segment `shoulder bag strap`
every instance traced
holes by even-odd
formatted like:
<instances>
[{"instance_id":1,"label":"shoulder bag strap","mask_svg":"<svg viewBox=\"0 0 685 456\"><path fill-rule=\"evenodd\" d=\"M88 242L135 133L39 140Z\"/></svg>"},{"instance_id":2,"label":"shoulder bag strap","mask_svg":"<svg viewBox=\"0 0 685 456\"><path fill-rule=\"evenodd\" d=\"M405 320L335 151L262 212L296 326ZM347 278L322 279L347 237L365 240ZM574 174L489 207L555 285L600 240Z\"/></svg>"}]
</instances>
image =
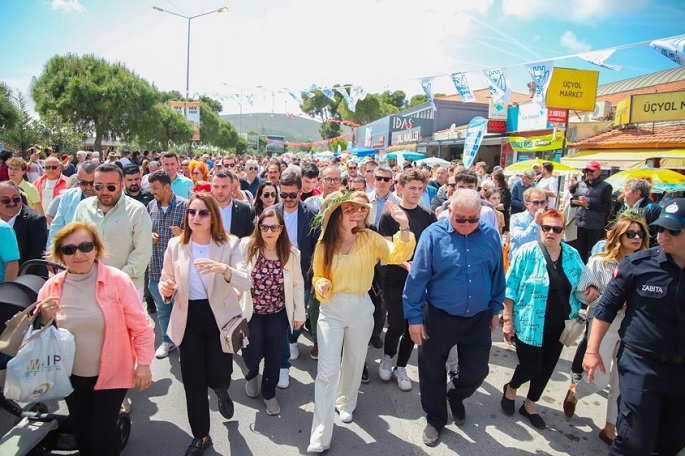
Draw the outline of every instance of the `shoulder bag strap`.
<instances>
[{"instance_id":1,"label":"shoulder bag strap","mask_svg":"<svg viewBox=\"0 0 685 456\"><path fill-rule=\"evenodd\" d=\"M554 264L546 247L542 242L538 240L538 244L545 258L547 264L553 272L555 280L559 282L561 281L559 274ZM561 253L560 251L560 255L564 254L563 253L563 248Z\"/></svg>"}]
</instances>

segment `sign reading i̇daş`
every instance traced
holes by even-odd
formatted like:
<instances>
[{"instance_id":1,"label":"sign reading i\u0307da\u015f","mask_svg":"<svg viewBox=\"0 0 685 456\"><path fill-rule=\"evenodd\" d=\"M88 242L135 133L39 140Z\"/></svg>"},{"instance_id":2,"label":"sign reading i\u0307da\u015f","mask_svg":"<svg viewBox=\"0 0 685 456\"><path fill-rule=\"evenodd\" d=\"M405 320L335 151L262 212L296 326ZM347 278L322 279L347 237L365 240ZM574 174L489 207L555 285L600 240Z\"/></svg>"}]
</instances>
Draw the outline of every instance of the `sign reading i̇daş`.
<instances>
[{"instance_id":1,"label":"sign reading i\u0307da\u015f","mask_svg":"<svg viewBox=\"0 0 685 456\"><path fill-rule=\"evenodd\" d=\"M555 67L547 90L546 99L546 103L547 107L571 109L581 111L593 111L595 108L595 102L597 90L599 71L571 69Z\"/></svg>"}]
</instances>

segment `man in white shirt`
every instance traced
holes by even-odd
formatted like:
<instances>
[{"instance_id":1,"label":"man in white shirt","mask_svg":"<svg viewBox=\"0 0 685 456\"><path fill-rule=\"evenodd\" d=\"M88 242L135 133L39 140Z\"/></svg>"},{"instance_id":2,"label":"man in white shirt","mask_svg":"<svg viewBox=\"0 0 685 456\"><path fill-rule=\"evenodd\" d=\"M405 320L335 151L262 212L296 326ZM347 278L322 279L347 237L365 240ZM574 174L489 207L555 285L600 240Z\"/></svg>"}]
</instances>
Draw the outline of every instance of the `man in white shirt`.
<instances>
[{"instance_id":1,"label":"man in white shirt","mask_svg":"<svg viewBox=\"0 0 685 456\"><path fill-rule=\"evenodd\" d=\"M548 200L547 209L556 208L556 200L558 193L558 179L553 174L554 165L550 162L545 162L542 167L542 177L537 183L536 187L546 192Z\"/></svg>"}]
</instances>

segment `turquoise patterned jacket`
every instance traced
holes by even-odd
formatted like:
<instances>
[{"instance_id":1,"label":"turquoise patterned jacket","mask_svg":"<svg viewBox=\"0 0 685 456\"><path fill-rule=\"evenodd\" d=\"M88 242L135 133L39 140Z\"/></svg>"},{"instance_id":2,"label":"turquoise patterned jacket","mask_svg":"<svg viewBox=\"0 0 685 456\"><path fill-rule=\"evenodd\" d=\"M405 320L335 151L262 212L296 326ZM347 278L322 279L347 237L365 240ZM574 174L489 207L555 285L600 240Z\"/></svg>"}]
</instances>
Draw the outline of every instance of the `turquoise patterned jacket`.
<instances>
[{"instance_id":1,"label":"turquoise patterned jacket","mask_svg":"<svg viewBox=\"0 0 685 456\"><path fill-rule=\"evenodd\" d=\"M544 256L536 241L527 243L518 249L509 267L507 275L506 297L514 302L513 307L513 323L516 334L519 340L526 344L538 347L542 346L547 297L549 292L549 277ZM584 266L579 254L575 249L562 242L562 267L572 287L569 301L571 308L570 318L575 317L581 306L574 292L581 276Z\"/></svg>"}]
</instances>

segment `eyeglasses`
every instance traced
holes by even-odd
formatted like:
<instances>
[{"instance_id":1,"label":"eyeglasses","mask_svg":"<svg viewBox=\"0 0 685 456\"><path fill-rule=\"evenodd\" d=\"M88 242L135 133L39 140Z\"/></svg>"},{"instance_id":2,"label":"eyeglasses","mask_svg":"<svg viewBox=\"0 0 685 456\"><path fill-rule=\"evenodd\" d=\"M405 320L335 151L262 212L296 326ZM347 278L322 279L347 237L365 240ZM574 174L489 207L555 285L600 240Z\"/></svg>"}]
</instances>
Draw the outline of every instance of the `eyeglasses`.
<instances>
[{"instance_id":1,"label":"eyeglasses","mask_svg":"<svg viewBox=\"0 0 685 456\"><path fill-rule=\"evenodd\" d=\"M273 225L259 224L259 227L261 231L265 233L269 231L270 230L275 233L280 232L283 226L284 225Z\"/></svg>"},{"instance_id":2,"label":"eyeglasses","mask_svg":"<svg viewBox=\"0 0 685 456\"><path fill-rule=\"evenodd\" d=\"M378 182L382 181L386 182L390 182L393 178L389 177L377 176L375 176L375 180Z\"/></svg>"},{"instance_id":3,"label":"eyeglasses","mask_svg":"<svg viewBox=\"0 0 685 456\"><path fill-rule=\"evenodd\" d=\"M528 202L534 206L537 206L547 204L547 201L545 200L529 200Z\"/></svg>"},{"instance_id":4,"label":"eyeglasses","mask_svg":"<svg viewBox=\"0 0 685 456\"><path fill-rule=\"evenodd\" d=\"M359 212L360 213L364 214L368 212L369 208L365 206L360 206L358 207L352 206L343 209L343 214L348 215Z\"/></svg>"},{"instance_id":5,"label":"eyeglasses","mask_svg":"<svg viewBox=\"0 0 685 456\"><path fill-rule=\"evenodd\" d=\"M248 171L255 171L259 169L255 167L250 167L246 169L250 170Z\"/></svg>"},{"instance_id":6,"label":"eyeglasses","mask_svg":"<svg viewBox=\"0 0 685 456\"><path fill-rule=\"evenodd\" d=\"M298 193L294 192L290 193L282 192L281 191L280 196L283 199L297 199L298 195Z\"/></svg>"},{"instance_id":7,"label":"eyeglasses","mask_svg":"<svg viewBox=\"0 0 685 456\"><path fill-rule=\"evenodd\" d=\"M8 205L12 203L17 204L21 202L22 200L20 196L15 196L10 199L9 197L4 197L0 198L0 202L5 205Z\"/></svg>"},{"instance_id":8,"label":"eyeglasses","mask_svg":"<svg viewBox=\"0 0 685 456\"><path fill-rule=\"evenodd\" d=\"M658 233L664 233L662 232L667 231L669 232L671 236L678 236L681 234L682 230L674 230L665 228L661 226L657 226L657 229Z\"/></svg>"},{"instance_id":9,"label":"eyeglasses","mask_svg":"<svg viewBox=\"0 0 685 456\"><path fill-rule=\"evenodd\" d=\"M628 230L624 233L628 239L634 239L635 237L639 237L640 239L644 239L646 235L646 233L645 232L641 230L637 231L633 230Z\"/></svg>"},{"instance_id":10,"label":"eyeglasses","mask_svg":"<svg viewBox=\"0 0 685 456\"><path fill-rule=\"evenodd\" d=\"M347 169L350 170L355 170L358 168L355 166L348 166Z\"/></svg>"},{"instance_id":11,"label":"eyeglasses","mask_svg":"<svg viewBox=\"0 0 685 456\"><path fill-rule=\"evenodd\" d=\"M558 226L542 225L541 227L543 231L544 232L548 232L552 231L556 234L561 234L565 228Z\"/></svg>"},{"instance_id":12,"label":"eyeglasses","mask_svg":"<svg viewBox=\"0 0 685 456\"><path fill-rule=\"evenodd\" d=\"M452 184L446 184L451 188L456 188L456 183Z\"/></svg>"},{"instance_id":13,"label":"eyeglasses","mask_svg":"<svg viewBox=\"0 0 685 456\"><path fill-rule=\"evenodd\" d=\"M114 192L116 191L118 187L116 184L111 184L113 183L107 184L95 183L93 186L96 191L101 191L106 188L109 192Z\"/></svg>"},{"instance_id":14,"label":"eyeglasses","mask_svg":"<svg viewBox=\"0 0 685 456\"><path fill-rule=\"evenodd\" d=\"M81 180L78 182L79 186L81 186L85 187L89 186L93 187L94 185L94 181L89 181Z\"/></svg>"},{"instance_id":15,"label":"eyeglasses","mask_svg":"<svg viewBox=\"0 0 685 456\"><path fill-rule=\"evenodd\" d=\"M11 172L18 172L23 171L23 169L19 167L8 167L8 171Z\"/></svg>"},{"instance_id":16,"label":"eyeglasses","mask_svg":"<svg viewBox=\"0 0 685 456\"><path fill-rule=\"evenodd\" d=\"M341 178L324 178L323 181L328 184L335 183L337 184L341 182Z\"/></svg>"},{"instance_id":17,"label":"eyeglasses","mask_svg":"<svg viewBox=\"0 0 685 456\"><path fill-rule=\"evenodd\" d=\"M479 217L475 217L467 218L458 217L453 219L456 223L463 224L465 223L474 224L478 223L480 219Z\"/></svg>"},{"instance_id":18,"label":"eyeglasses","mask_svg":"<svg viewBox=\"0 0 685 456\"><path fill-rule=\"evenodd\" d=\"M262 195L263 197L268 198L274 198L278 195L277 194L276 192L264 192Z\"/></svg>"},{"instance_id":19,"label":"eyeglasses","mask_svg":"<svg viewBox=\"0 0 685 456\"><path fill-rule=\"evenodd\" d=\"M58 165L45 165L44 168L48 170L56 170L62 167Z\"/></svg>"},{"instance_id":20,"label":"eyeglasses","mask_svg":"<svg viewBox=\"0 0 685 456\"><path fill-rule=\"evenodd\" d=\"M237 165L234 163L230 163L223 165L226 167L233 168Z\"/></svg>"},{"instance_id":21,"label":"eyeglasses","mask_svg":"<svg viewBox=\"0 0 685 456\"><path fill-rule=\"evenodd\" d=\"M61 253L66 256L70 256L75 254L77 250L81 251L82 253L86 253L91 252L94 248L94 242L90 241L86 241L77 245L69 244L60 246Z\"/></svg>"},{"instance_id":22,"label":"eyeglasses","mask_svg":"<svg viewBox=\"0 0 685 456\"><path fill-rule=\"evenodd\" d=\"M189 216L193 217L198 216L201 218L205 218L211 215L209 209L203 209L199 210L193 209L187 209L187 212Z\"/></svg>"}]
</instances>

